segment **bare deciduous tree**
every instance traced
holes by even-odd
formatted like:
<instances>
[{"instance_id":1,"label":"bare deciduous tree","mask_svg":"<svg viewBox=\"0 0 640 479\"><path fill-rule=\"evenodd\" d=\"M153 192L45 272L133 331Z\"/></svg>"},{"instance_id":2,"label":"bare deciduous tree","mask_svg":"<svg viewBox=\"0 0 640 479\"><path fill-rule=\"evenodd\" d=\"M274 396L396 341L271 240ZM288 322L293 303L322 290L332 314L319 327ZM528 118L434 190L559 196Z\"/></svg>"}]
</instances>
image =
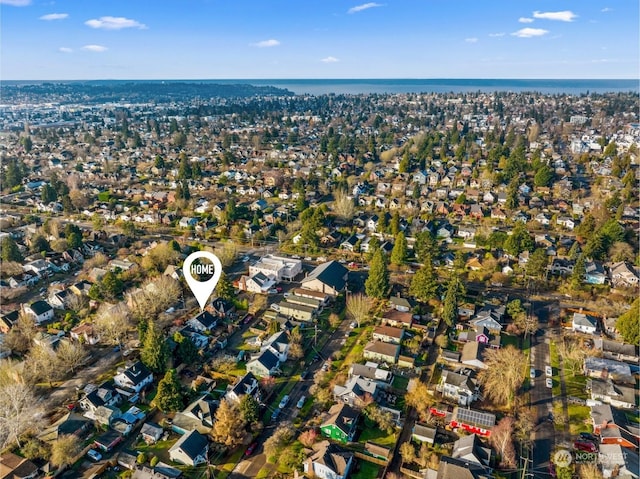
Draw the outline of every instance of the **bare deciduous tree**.
<instances>
[{"instance_id":1,"label":"bare deciduous tree","mask_svg":"<svg viewBox=\"0 0 640 479\"><path fill-rule=\"evenodd\" d=\"M15 363L3 360L0 364L0 448L4 449L7 445L17 442L20 447L20 436L35 424L42 412L39 402L32 387L24 382L16 367Z\"/></svg>"},{"instance_id":2,"label":"bare deciduous tree","mask_svg":"<svg viewBox=\"0 0 640 479\"><path fill-rule=\"evenodd\" d=\"M401 457L405 463L412 463L416 461L416 453L415 448L410 441L405 441L407 442L402 443L399 449Z\"/></svg>"},{"instance_id":3,"label":"bare deciduous tree","mask_svg":"<svg viewBox=\"0 0 640 479\"><path fill-rule=\"evenodd\" d=\"M59 366L59 362L56 353L50 345L46 344L35 344L31 349L25 363L25 369L32 381L38 381L40 380L48 382L49 386L53 388L53 382L61 378L64 373Z\"/></svg>"},{"instance_id":4,"label":"bare deciduous tree","mask_svg":"<svg viewBox=\"0 0 640 479\"><path fill-rule=\"evenodd\" d=\"M96 332L105 343L115 345L122 345L132 327L129 311L123 303L119 303L114 305L103 303L96 315L94 324Z\"/></svg>"},{"instance_id":5,"label":"bare deciduous tree","mask_svg":"<svg viewBox=\"0 0 640 479\"><path fill-rule=\"evenodd\" d=\"M349 197L346 191L342 189L337 189L334 193L334 198L333 209L336 215L341 219L345 221L348 221L352 219L355 213L355 206L353 198Z\"/></svg>"},{"instance_id":6,"label":"bare deciduous tree","mask_svg":"<svg viewBox=\"0 0 640 479\"><path fill-rule=\"evenodd\" d=\"M405 396L405 400L406 404L416 409L420 418L424 421L428 419L431 402L431 396L429 393L427 385L423 382L418 380L412 380L412 387Z\"/></svg>"},{"instance_id":7,"label":"bare deciduous tree","mask_svg":"<svg viewBox=\"0 0 640 479\"><path fill-rule=\"evenodd\" d=\"M586 350L580 346L579 340L564 336L561 340L556 342L558 354L561 356L565 368L570 370L574 376L582 370L584 359L586 355Z\"/></svg>"},{"instance_id":8,"label":"bare deciduous tree","mask_svg":"<svg viewBox=\"0 0 640 479\"><path fill-rule=\"evenodd\" d=\"M372 306L372 302L370 298L363 294L357 294L353 295L348 295L346 302L346 310L349 317L357 323L358 327L367 319Z\"/></svg>"},{"instance_id":9,"label":"bare deciduous tree","mask_svg":"<svg viewBox=\"0 0 640 479\"><path fill-rule=\"evenodd\" d=\"M291 424L286 424L286 423L279 426L271 436L264 442L264 452L267 457L272 457L280 450L290 443L294 437L295 431Z\"/></svg>"},{"instance_id":10,"label":"bare deciduous tree","mask_svg":"<svg viewBox=\"0 0 640 479\"><path fill-rule=\"evenodd\" d=\"M511 416L506 416L498 422L498 423L492 430L490 438L491 443L500 457L500 463L503 467L507 467L511 468L516 466L516 455L513 442L514 424L514 420Z\"/></svg>"},{"instance_id":11,"label":"bare deciduous tree","mask_svg":"<svg viewBox=\"0 0 640 479\"><path fill-rule=\"evenodd\" d=\"M521 351L512 346L508 346L500 349L488 349L485 353L484 360L486 367L478 375L479 382L483 385L486 396L496 402L511 407L517 392L524 380L524 370L522 366L524 364L525 358Z\"/></svg>"},{"instance_id":12,"label":"bare deciduous tree","mask_svg":"<svg viewBox=\"0 0 640 479\"><path fill-rule=\"evenodd\" d=\"M61 341L61 342L56 351L56 355L60 365L63 370L70 370L73 374L76 369L84 363L88 355L87 351L83 345L78 343L67 340Z\"/></svg>"},{"instance_id":13,"label":"bare deciduous tree","mask_svg":"<svg viewBox=\"0 0 640 479\"><path fill-rule=\"evenodd\" d=\"M216 412L214 425L211 433L214 440L231 447L234 447L242 444L247 434L245 430L246 423L237 405L228 401L223 399L220 404Z\"/></svg>"}]
</instances>

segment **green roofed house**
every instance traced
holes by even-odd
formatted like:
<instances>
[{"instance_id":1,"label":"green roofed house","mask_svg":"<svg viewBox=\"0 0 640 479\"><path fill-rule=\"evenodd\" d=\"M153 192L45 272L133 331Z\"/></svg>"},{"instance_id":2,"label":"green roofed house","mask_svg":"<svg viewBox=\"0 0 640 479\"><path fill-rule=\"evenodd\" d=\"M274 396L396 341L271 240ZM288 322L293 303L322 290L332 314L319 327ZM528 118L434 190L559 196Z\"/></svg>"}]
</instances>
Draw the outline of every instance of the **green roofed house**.
<instances>
[{"instance_id":1,"label":"green roofed house","mask_svg":"<svg viewBox=\"0 0 640 479\"><path fill-rule=\"evenodd\" d=\"M322 434L328 438L342 443L346 443L352 441L356 431L356 427L359 414L357 410L344 403L339 403L331 407L328 417L320 427Z\"/></svg>"}]
</instances>

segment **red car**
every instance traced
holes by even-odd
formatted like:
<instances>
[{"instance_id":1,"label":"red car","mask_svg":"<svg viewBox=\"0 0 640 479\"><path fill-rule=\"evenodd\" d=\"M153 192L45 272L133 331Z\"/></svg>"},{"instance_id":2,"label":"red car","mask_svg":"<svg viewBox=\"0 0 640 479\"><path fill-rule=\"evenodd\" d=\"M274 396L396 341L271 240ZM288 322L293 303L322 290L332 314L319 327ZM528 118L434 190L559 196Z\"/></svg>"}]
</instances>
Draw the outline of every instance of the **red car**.
<instances>
[{"instance_id":1,"label":"red car","mask_svg":"<svg viewBox=\"0 0 640 479\"><path fill-rule=\"evenodd\" d=\"M597 452L597 448L595 444L589 441L578 440L574 442L574 448L580 451L588 452L593 453Z\"/></svg>"},{"instance_id":2,"label":"red car","mask_svg":"<svg viewBox=\"0 0 640 479\"><path fill-rule=\"evenodd\" d=\"M282 293L283 289L283 288L279 286L275 286L277 287L275 288L277 292L278 293Z\"/></svg>"},{"instance_id":3,"label":"red car","mask_svg":"<svg viewBox=\"0 0 640 479\"><path fill-rule=\"evenodd\" d=\"M255 450L258 444L256 443L258 442L254 442L249 445L244 454L246 455L244 456L250 456Z\"/></svg>"}]
</instances>

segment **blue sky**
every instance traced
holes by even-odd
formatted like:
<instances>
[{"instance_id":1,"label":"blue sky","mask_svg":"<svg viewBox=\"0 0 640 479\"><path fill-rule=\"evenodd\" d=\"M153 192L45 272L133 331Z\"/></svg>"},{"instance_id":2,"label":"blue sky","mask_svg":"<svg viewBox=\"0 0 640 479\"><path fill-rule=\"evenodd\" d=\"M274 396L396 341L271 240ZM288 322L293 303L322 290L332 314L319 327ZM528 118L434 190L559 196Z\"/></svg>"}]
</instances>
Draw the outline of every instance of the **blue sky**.
<instances>
[{"instance_id":1,"label":"blue sky","mask_svg":"<svg viewBox=\"0 0 640 479\"><path fill-rule=\"evenodd\" d=\"M355 0L0 0L0 78L7 80L26 79L226 79L305 78L639 78L639 2L635 0L482 0Z\"/></svg>"}]
</instances>

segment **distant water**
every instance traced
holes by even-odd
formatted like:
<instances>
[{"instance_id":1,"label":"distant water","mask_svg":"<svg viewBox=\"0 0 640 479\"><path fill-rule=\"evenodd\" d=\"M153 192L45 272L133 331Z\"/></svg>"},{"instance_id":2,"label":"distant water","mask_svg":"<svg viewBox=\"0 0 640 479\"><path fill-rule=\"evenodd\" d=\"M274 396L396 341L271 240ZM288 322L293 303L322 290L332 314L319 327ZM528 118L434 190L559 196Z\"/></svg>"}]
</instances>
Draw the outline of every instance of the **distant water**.
<instances>
[{"instance_id":1,"label":"distant water","mask_svg":"<svg viewBox=\"0 0 640 479\"><path fill-rule=\"evenodd\" d=\"M449 93L480 92L538 92L548 94L569 94L576 95L585 93L640 92L640 84L639 80L613 79L597 79L571 80L541 79L345 79L291 80L268 80L235 80L231 82L244 82L258 86L269 85L290 90L297 94L305 94L318 95L334 93L339 94Z\"/></svg>"},{"instance_id":2,"label":"distant water","mask_svg":"<svg viewBox=\"0 0 640 479\"><path fill-rule=\"evenodd\" d=\"M548 94L569 94L576 95L590 93L640 92L640 80L616 79L223 79L211 79L201 80L186 79L182 80L90 80L77 82L93 84L152 83L167 83L184 82L189 83L248 84L258 86L271 86L288 89L296 94L322 95L327 94L383 94L406 93L433 93L496 92L536 92ZM4 85L44 83L44 81L2 81ZM54 83L74 83L77 81L50 81Z\"/></svg>"}]
</instances>

